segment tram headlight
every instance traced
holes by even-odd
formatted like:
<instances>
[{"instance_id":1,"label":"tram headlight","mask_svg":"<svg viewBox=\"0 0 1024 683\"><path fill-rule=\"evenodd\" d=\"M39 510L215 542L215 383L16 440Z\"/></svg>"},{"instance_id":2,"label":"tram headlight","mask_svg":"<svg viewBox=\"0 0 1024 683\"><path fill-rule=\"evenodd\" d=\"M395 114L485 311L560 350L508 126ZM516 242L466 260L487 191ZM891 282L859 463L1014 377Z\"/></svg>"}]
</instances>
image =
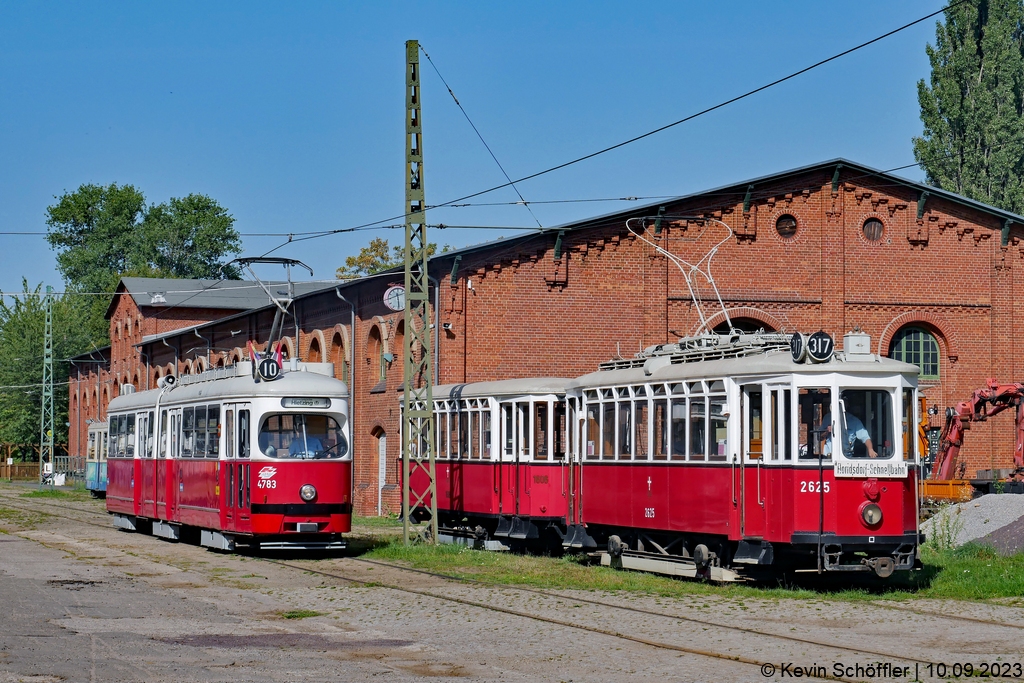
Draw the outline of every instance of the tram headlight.
<instances>
[{"instance_id":1,"label":"tram headlight","mask_svg":"<svg viewBox=\"0 0 1024 683\"><path fill-rule=\"evenodd\" d=\"M867 503L860 508L861 515L865 524L870 527L876 526L881 523L883 515L880 506L874 503Z\"/></svg>"},{"instance_id":2,"label":"tram headlight","mask_svg":"<svg viewBox=\"0 0 1024 683\"><path fill-rule=\"evenodd\" d=\"M317 492L314 486L310 484L305 484L299 489L299 494L302 499L307 502L311 502L317 497Z\"/></svg>"}]
</instances>

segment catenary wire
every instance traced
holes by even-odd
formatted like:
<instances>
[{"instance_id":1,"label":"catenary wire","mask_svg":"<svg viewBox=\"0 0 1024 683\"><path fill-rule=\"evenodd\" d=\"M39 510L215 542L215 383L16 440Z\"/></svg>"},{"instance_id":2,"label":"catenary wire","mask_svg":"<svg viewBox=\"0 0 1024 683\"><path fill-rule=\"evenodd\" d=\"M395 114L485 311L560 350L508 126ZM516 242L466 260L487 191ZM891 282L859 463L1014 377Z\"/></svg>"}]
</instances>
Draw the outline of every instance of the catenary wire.
<instances>
[{"instance_id":1,"label":"catenary wire","mask_svg":"<svg viewBox=\"0 0 1024 683\"><path fill-rule=\"evenodd\" d=\"M456 104L500 170L519 198L521 203L527 210L533 218L539 228L543 228L542 224L537 218L518 188L504 168L454 93L444 77L443 77L430 56L422 46L419 47L442 82Z\"/></svg>"}]
</instances>

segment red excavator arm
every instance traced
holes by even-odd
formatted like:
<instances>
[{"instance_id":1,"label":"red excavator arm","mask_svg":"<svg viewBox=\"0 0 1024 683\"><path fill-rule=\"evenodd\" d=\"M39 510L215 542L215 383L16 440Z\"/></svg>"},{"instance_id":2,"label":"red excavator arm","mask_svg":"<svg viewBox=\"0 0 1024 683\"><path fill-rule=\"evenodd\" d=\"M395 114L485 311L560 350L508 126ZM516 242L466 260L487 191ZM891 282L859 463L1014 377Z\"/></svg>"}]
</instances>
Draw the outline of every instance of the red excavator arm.
<instances>
[{"instance_id":1,"label":"red excavator arm","mask_svg":"<svg viewBox=\"0 0 1024 683\"><path fill-rule=\"evenodd\" d=\"M963 442L963 433L970 428L970 422L981 422L1010 408L1016 408L1016 440L1014 454L1014 467L1018 473L1024 471L1024 399L1024 383L1001 384L994 379L989 379L986 388L975 390L970 400L959 403L956 408L947 409L946 423L941 434L939 448L931 474L931 479L944 480L952 479L957 457Z\"/></svg>"}]
</instances>

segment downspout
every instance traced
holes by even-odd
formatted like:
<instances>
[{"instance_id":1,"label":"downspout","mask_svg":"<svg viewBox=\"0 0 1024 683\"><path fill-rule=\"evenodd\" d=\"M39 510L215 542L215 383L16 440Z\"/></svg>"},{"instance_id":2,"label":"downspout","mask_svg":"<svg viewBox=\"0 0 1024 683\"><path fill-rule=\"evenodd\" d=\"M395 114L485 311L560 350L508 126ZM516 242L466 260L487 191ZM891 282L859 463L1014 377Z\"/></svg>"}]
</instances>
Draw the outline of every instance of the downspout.
<instances>
[{"instance_id":1,"label":"downspout","mask_svg":"<svg viewBox=\"0 0 1024 683\"><path fill-rule=\"evenodd\" d=\"M439 361L440 351L439 344L440 338L439 309L440 311L439 298L440 290L438 280L428 274L427 278L429 282L433 283L435 289L434 312L434 346L433 350L434 372L434 384L439 384Z\"/></svg>"},{"instance_id":2,"label":"downspout","mask_svg":"<svg viewBox=\"0 0 1024 683\"><path fill-rule=\"evenodd\" d=\"M199 338L206 342L207 349L206 354L207 365L206 368L209 369L211 364L210 354L211 350L211 341L199 334L197 328L193 328L194 335Z\"/></svg>"},{"instance_id":3,"label":"downspout","mask_svg":"<svg viewBox=\"0 0 1024 683\"><path fill-rule=\"evenodd\" d=\"M179 355L177 346L173 347L167 343L166 338L162 338L161 341L165 346L174 350L174 374L176 377L179 373Z\"/></svg>"},{"instance_id":4,"label":"downspout","mask_svg":"<svg viewBox=\"0 0 1024 683\"><path fill-rule=\"evenodd\" d=\"M348 353L349 370L348 385L349 390L348 413L350 436L350 447L352 465L350 469L350 488L354 496L355 466L355 442L356 432L354 424L354 393L356 365L354 361L355 331L355 305L340 293L340 286L335 287L337 297L350 307L350 339Z\"/></svg>"}]
</instances>

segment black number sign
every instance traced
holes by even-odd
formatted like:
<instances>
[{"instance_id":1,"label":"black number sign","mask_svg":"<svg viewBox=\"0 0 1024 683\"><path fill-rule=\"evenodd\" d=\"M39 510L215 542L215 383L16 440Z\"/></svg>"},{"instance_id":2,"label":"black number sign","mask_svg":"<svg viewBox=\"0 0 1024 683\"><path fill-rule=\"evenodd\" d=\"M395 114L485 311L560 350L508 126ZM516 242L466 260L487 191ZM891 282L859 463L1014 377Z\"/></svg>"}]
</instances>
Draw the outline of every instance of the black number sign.
<instances>
[{"instance_id":1,"label":"black number sign","mask_svg":"<svg viewBox=\"0 0 1024 683\"><path fill-rule=\"evenodd\" d=\"M834 349L834 341L826 332L820 331L813 334L808 338L807 345L807 353L812 361L821 363L826 362L831 359Z\"/></svg>"},{"instance_id":2,"label":"black number sign","mask_svg":"<svg viewBox=\"0 0 1024 683\"><path fill-rule=\"evenodd\" d=\"M265 381L271 381L276 379L280 376L281 368L274 358L264 358L259 362L258 369L258 373L260 378Z\"/></svg>"},{"instance_id":3,"label":"black number sign","mask_svg":"<svg viewBox=\"0 0 1024 683\"><path fill-rule=\"evenodd\" d=\"M790 342L791 352L794 362L802 362L806 351L806 348L803 335L798 332L792 335Z\"/></svg>"}]
</instances>

